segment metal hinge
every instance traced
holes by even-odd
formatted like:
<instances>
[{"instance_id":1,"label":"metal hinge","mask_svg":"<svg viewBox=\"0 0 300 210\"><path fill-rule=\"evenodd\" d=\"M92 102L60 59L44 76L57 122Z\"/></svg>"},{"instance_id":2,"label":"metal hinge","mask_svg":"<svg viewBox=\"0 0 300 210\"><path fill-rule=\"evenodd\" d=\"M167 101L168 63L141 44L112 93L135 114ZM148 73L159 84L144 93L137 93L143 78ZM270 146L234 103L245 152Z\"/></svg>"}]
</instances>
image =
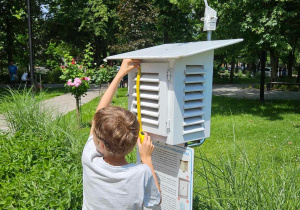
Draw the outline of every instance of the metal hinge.
<instances>
[{"instance_id":1,"label":"metal hinge","mask_svg":"<svg viewBox=\"0 0 300 210\"><path fill-rule=\"evenodd\" d=\"M167 72L167 78L169 82L171 79L171 71L169 69Z\"/></svg>"},{"instance_id":2,"label":"metal hinge","mask_svg":"<svg viewBox=\"0 0 300 210\"><path fill-rule=\"evenodd\" d=\"M168 132L170 132L170 120L169 118L166 122L167 133Z\"/></svg>"}]
</instances>

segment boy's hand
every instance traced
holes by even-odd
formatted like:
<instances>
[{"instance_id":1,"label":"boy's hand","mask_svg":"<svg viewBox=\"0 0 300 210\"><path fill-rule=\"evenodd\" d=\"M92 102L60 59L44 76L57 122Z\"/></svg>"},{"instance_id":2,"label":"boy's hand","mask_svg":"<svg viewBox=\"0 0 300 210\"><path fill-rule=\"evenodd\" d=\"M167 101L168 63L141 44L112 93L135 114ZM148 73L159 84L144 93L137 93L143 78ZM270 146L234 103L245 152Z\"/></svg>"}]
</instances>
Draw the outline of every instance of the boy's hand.
<instances>
[{"instance_id":1,"label":"boy's hand","mask_svg":"<svg viewBox=\"0 0 300 210\"><path fill-rule=\"evenodd\" d=\"M141 159L143 163L147 164L147 161L151 160L151 156L154 149L154 144L153 146L151 138L145 131L144 134L145 134L143 143L140 142L140 138L138 138L137 142L138 144L139 152Z\"/></svg>"},{"instance_id":2,"label":"boy's hand","mask_svg":"<svg viewBox=\"0 0 300 210\"><path fill-rule=\"evenodd\" d=\"M137 68L140 66L140 60L134 59L124 59L122 63L120 68L119 73L120 74L123 76L124 76L129 73L132 69Z\"/></svg>"}]
</instances>

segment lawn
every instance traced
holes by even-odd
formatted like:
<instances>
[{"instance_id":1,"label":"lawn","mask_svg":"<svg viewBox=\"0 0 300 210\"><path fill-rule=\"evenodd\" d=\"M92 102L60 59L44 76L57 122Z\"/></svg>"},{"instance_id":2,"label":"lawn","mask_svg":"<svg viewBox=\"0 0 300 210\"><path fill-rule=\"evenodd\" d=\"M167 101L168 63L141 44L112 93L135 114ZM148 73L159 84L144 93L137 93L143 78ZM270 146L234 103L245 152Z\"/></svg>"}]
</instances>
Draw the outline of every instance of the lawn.
<instances>
[{"instance_id":1,"label":"lawn","mask_svg":"<svg viewBox=\"0 0 300 210\"><path fill-rule=\"evenodd\" d=\"M300 129L300 106L299 101L269 101L264 104L253 100L228 98L215 96L212 102L211 137L206 139L203 145L195 148L194 197L194 209L299 209L300 183L300 141L299 137ZM62 208L75 209L81 207L82 199L82 182L81 153L88 136L91 120L99 101L99 97L82 106L83 118L83 125L79 128L76 124L76 115L75 111L69 113L65 116L51 123L42 114L26 126L20 128L14 136L0 135L0 175L2 179L0 183L0 208ZM112 103L127 108L127 89L118 89L118 92ZM135 151L127 157L129 161L135 162ZM31 121L31 117L25 120Z\"/></svg>"},{"instance_id":2,"label":"lawn","mask_svg":"<svg viewBox=\"0 0 300 210\"><path fill-rule=\"evenodd\" d=\"M254 100L240 99L230 98L226 97L214 96L212 102L211 133L211 137L206 139L205 143L199 147L195 148L194 209L210 208L214 208L219 205L223 208L230 204L231 208L236 208L240 207L251 208L251 202L256 202L255 206L259 206L263 208L285 208L299 206L300 204L296 199L299 198L300 178L300 105L299 101L288 101L278 100L268 101L264 104ZM86 120L91 119L98 103L100 99L96 99L82 107ZM126 89L119 89L117 96L113 101L113 105L119 105L125 108L127 107ZM248 196L252 196L255 198L250 199L247 204L242 198ZM135 157L135 153L128 156L134 163ZM259 200L264 200L266 204L260 205ZM293 192L293 188L299 189ZM268 192L264 188L268 188Z\"/></svg>"}]
</instances>

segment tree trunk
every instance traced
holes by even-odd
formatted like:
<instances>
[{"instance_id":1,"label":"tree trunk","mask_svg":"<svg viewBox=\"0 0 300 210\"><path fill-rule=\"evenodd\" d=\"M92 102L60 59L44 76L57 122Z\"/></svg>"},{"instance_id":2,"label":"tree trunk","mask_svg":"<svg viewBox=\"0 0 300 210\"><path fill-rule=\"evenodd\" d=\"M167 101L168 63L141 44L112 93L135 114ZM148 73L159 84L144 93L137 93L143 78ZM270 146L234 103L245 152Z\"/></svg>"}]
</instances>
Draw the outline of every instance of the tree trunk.
<instances>
[{"instance_id":1,"label":"tree trunk","mask_svg":"<svg viewBox=\"0 0 300 210\"><path fill-rule=\"evenodd\" d=\"M8 65L12 60L13 62L13 42L14 38L13 35L14 35L12 31L12 14L11 16L12 5L11 1L7 1L6 8L7 15L6 20L6 50L8 62Z\"/></svg>"},{"instance_id":2,"label":"tree trunk","mask_svg":"<svg viewBox=\"0 0 300 210\"><path fill-rule=\"evenodd\" d=\"M81 106L80 105L81 99L80 95L79 97L75 97L76 99L76 103L77 117L77 121L79 127L81 124Z\"/></svg>"},{"instance_id":3,"label":"tree trunk","mask_svg":"<svg viewBox=\"0 0 300 210\"><path fill-rule=\"evenodd\" d=\"M254 77L256 73L256 63L255 62L251 62L250 66L248 70L253 73Z\"/></svg>"},{"instance_id":4,"label":"tree trunk","mask_svg":"<svg viewBox=\"0 0 300 210\"><path fill-rule=\"evenodd\" d=\"M276 81L277 74L278 64L278 59L275 53L275 50L273 49L270 50L271 67L271 81L274 82Z\"/></svg>"},{"instance_id":5,"label":"tree trunk","mask_svg":"<svg viewBox=\"0 0 300 210\"><path fill-rule=\"evenodd\" d=\"M230 77L229 83L233 83L233 79L235 66L235 60L234 58L231 62L231 66Z\"/></svg>"},{"instance_id":6,"label":"tree trunk","mask_svg":"<svg viewBox=\"0 0 300 210\"><path fill-rule=\"evenodd\" d=\"M294 48L289 52L288 59L287 67L288 73L288 77L291 78L292 78L292 70L294 62L294 58L295 58L294 54L295 52L295 48Z\"/></svg>"},{"instance_id":7,"label":"tree trunk","mask_svg":"<svg viewBox=\"0 0 300 210\"><path fill-rule=\"evenodd\" d=\"M96 46L95 52L94 59L97 64L97 66L98 68L101 63L101 45L100 41L101 43L99 36L95 36L95 48Z\"/></svg>"},{"instance_id":8,"label":"tree trunk","mask_svg":"<svg viewBox=\"0 0 300 210\"><path fill-rule=\"evenodd\" d=\"M221 55L220 63L219 63L217 67L217 71L219 71L222 66L222 65L224 61L224 56Z\"/></svg>"},{"instance_id":9,"label":"tree trunk","mask_svg":"<svg viewBox=\"0 0 300 210\"><path fill-rule=\"evenodd\" d=\"M298 68L298 73L296 81L298 83L300 83L300 62Z\"/></svg>"},{"instance_id":10,"label":"tree trunk","mask_svg":"<svg viewBox=\"0 0 300 210\"><path fill-rule=\"evenodd\" d=\"M168 32L164 32L163 39L164 44L169 43L169 37Z\"/></svg>"},{"instance_id":11,"label":"tree trunk","mask_svg":"<svg viewBox=\"0 0 300 210\"><path fill-rule=\"evenodd\" d=\"M262 50L261 55L260 61L261 65L261 72L260 87L260 101L263 102L264 102L264 87L265 75L265 71L266 55L266 51L264 50Z\"/></svg>"}]
</instances>

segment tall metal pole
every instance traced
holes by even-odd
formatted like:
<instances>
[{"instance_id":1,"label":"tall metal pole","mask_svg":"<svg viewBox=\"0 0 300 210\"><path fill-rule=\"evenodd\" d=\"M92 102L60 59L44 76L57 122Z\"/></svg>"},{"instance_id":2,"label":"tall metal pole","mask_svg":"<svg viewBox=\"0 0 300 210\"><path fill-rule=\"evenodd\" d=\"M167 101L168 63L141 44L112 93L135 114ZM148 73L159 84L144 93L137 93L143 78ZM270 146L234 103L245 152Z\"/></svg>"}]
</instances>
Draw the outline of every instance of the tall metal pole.
<instances>
[{"instance_id":1,"label":"tall metal pole","mask_svg":"<svg viewBox=\"0 0 300 210\"><path fill-rule=\"evenodd\" d=\"M212 31L207 31L207 41L211 41L212 33Z\"/></svg>"},{"instance_id":2,"label":"tall metal pole","mask_svg":"<svg viewBox=\"0 0 300 210\"><path fill-rule=\"evenodd\" d=\"M32 37L32 33L31 16L31 0L27 0L28 16L28 24L29 38L29 42L30 58L30 68L31 80L31 84L34 85L35 85L34 76L34 71L33 58L33 54Z\"/></svg>"}]
</instances>

